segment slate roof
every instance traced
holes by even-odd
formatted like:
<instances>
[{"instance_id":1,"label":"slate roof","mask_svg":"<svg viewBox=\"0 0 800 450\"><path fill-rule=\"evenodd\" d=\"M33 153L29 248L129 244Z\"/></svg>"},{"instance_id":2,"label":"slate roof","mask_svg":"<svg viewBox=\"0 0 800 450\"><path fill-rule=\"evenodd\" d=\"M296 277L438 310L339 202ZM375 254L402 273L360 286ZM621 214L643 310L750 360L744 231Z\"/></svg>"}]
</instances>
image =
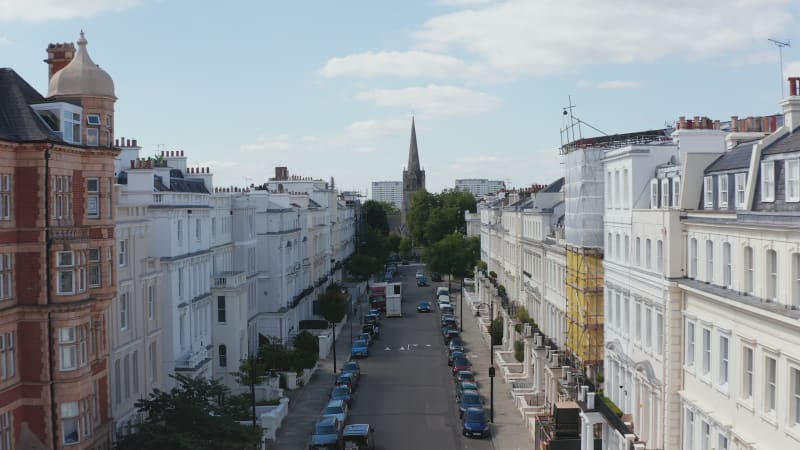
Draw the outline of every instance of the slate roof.
<instances>
[{"instance_id":1,"label":"slate roof","mask_svg":"<svg viewBox=\"0 0 800 450\"><path fill-rule=\"evenodd\" d=\"M556 193L560 192L563 186L565 181L565 177L561 177L542 190L542 192L551 193Z\"/></svg>"},{"instance_id":2,"label":"slate roof","mask_svg":"<svg viewBox=\"0 0 800 450\"><path fill-rule=\"evenodd\" d=\"M154 187L156 191L162 192L166 191L173 192L188 192L209 194L202 180L175 178L170 177L170 185L169 187L164 184L162 177L156 175L154 178Z\"/></svg>"},{"instance_id":3,"label":"slate roof","mask_svg":"<svg viewBox=\"0 0 800 450\"><path fill-rule=\"evenodd\" d=\"M725 171L740 169L747 169L749 168L753 145L757 141L748 141L750 142L741 143L723 154L707 167L704 172L707 173Z\"/></svg>"},{"instance_id":4,"label":"slate roof","mask_svg":"<svg viewBox=\"0 0 800 450\"><path fill-rule=\"evenodd\" d=\"M769 155L794 152L800 152L800 132L795 133L789 133L780 138L762 150L762 155Z\"/></svg>"},{"instance_id":5,"label":"slate roof","mask_svg":"<svg viewBox=\"0 0 800 450\"><path fill-rule=\"evenodd\" d=\"M42 141L52 141L63 142L61 138L49 129L29 105L47 103L46 99L33 88L12 69L8 68L0 68L0 140L19 142Z\"/></svg>"}]
</instances>

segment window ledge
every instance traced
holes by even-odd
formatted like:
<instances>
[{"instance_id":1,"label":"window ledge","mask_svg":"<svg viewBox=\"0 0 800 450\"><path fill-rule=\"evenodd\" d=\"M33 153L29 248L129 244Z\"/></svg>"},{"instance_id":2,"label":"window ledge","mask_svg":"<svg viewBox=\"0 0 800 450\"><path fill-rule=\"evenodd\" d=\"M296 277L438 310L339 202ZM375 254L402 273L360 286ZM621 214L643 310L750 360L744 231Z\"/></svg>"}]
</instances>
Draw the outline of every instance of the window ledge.
<instances>
[{"instance_id":1,"label":"window ledge","mask_svg":"<svg viewBox=\"0 0 800 450\"><path fill-rule=\"evenodd\" d=\"M794 425L786 428L784 431L786 435L798 442L800 442L800 424L796 424Z\"/></svg>"},{"instance_id":2,"label":"window ledge","mask_svg":"<svg viewBox=\"0 0 800 450\"><path fill-rule=\"evenodd\" d=\"M708 386L712 386L711 377L710 373L706 374L700 374L697 378L702 382L708 385Z\"/></svg>"},{"instance_id":3,"label":"window ledge","mask_svg":"<svg viewBox=\"0 0 800 450\"><path fill-rule=\"evenodd\" d=\"M774 428L778 428L777 420L775 416L775 412L773 411L769 413L762 413L760 417L762 421L770 425Z\"/></svg>"},{"instance_id":4,"label":"window ledge","mask_svg":"<svg viewBox=\"0 0 800 450\"><path fill-rule=\"evenodd\" d=\"M718 384L715 385L716 390L726 397L730 398L729 385L729 383L726 383L722 385Z\"/></svg>"},{"instance_id":5,"label":"window ledge","mask_svg":"<svg viewBox=\"0 0 800 450\"><path fill-rule=\"evenodd\" d=\"M737 405L747 410L752 413L754 413L754 407L752 401L752 397L743 400L741 399L737 399Z\"/></svg>"}]
</instances>

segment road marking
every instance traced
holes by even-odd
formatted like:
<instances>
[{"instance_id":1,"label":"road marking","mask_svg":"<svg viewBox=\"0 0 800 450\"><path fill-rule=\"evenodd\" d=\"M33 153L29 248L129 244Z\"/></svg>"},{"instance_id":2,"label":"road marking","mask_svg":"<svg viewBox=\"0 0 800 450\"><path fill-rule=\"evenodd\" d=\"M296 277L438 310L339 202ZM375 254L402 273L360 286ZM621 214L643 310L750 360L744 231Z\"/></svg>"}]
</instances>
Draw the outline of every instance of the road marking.
<instances>
[{"instance_id":1,"label":"road marking","mask_svg":"<svg viewBox=\"0 0 800 450\"><path fill-rule=\"evenodd\" d=\"M428 347L431 347L431 344L427 344L424 346Z\"/></svg>"},{"instance_id":2,"label":"road marking","mask_svg":"<svg viewBox=\"0 0 800 450\"><path fill-rule=\"evenodd\" d=\"M404 351L405 349L402 345L399 349L400 351Z\"/></svg>"},{"instance_id":3,"label":"road marking","mask_svg":"<svg viewBox=\"0 0 800 450\"><path fill-rule=\"evenodd\" d=\"M391 348L387 346L385 349L385 351L390 351L391 349Z\"/></svg>"}]
</instances>

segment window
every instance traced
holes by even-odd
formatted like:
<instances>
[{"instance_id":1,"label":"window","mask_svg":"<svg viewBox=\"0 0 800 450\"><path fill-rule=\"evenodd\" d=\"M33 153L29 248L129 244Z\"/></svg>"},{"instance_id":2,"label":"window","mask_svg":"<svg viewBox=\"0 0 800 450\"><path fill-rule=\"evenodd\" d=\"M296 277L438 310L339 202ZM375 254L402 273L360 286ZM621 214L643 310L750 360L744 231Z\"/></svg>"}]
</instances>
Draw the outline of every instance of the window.
<instances>
[{"instance_id":1,"label":"window","mask_svg":"<svg viewBox=\"0 0 800 450\"><path fill-rule=\"evenodd\" d=\"M119 267L123 267L127 266L128 262L128 240L120 240L119 243L118 260L119 258Z\"/></svg>"},{"instance_id":2,"label":"window","mask_svg":"<svg viewBox=\"0 0 800 450\"><path fill-rule=\"evenodd\" d=\"M656 353L659 355L663 354L664 341L663 318L663 314L660 312L656 312Z\"/></svg>"},{"instance_id":3,"label":"window","mask_svg":"<svg viewBox=\"0 0 800 450\"><path fill-rule=\"evenodd\" d=\"M108 246L108 257L107 261L108 267L108 285L113 287L114 283L114 266L115 268L113 251L115 246Z\"/></svg>"},{"instance_id":4,"label":"window","mask_svg":"<svg viewBox=\"0 0 800 450\"><path fill-rule=\"evenodd\" d=\"M117 359L115 362L115 394L116 403L119 404L123 401L122 394L122 379L121 360Z\"/></svg>"},{"instance_id":5,"label":"window","mask_svg":"<svg viewBox=\"0 0 800 450\"><path fill-rule=\"evenodd\" d=\"M637 266L641 266L641 240L638 236L635 240L635 262Z\"/></svg>"},{"instance_id":6,"label":"window","mask_svg":"<svg viewBox=\"0 0 800 450\"><path fill-rule=\"evenodd\" d=\"M96 128L87 128L87 140L86 145L89 146L98 146L99 144L99 130Z\"/></svg>"},{"instance_id":7,"label":"window","mask_svg":"<svg viewBox=\"0 0 800 450\"><path fill-rule=\"evenodd\" d=\"M226 300L225 296L218 296L217 301L218 323L226 323Z\"/></svg>"},{"instance_id":8,"label":"window","mask_svg":"<svg viewBox=\"0 0 800 450\"><path fill-rule=\"evenodd\" d=\"M688 322L687 320L686 325L686 362L685 362L687 366L694 366L694 350L695 346L694 339L694 322Z\"/></svg>"},{"instance_id":9,"label":"window","mask_svg":"<svg viewBox=\"0 0 800 450\"><path fill-rule=\"evenodd\" d=\"M178 271L178 278L177 282L178 286L178 296L179 298L183 298L183 294L184 288L183 290L184 272L184 268L179 268Z\"/></svg>"},{"instance_id":10,"label":"window","mask_svg":"<svg viewBox=\"0 0 800 450\"><path fill-rule=\"evenodd\" d=\"M704 197L705 199L704 204L706 208L713 208L713 177L707 175L704 179Z\"/></svg>"},{"instance_id":11,"label":"window","mask_svg":"<svg viewBox=\"0 0 800 450\"><path fill-rule=\"evenodd\" d=\"M13 254L0 253L0 301L13 298Z\"/></svg>"},{"instance_id":12,"label":"window","mask_svg":"<svg viewBox=\"0 0 800 450\"><path fill-rule=\"evenodd\" d=\"M63 444L72 444L80 442L79 414L79 409L78 402L67 402L61 404L61 417L63 437Z\"/></svg>"},{"instance_id":13,"label":"window","mask_svg":"<svg viewBox=\"0 0 800 450\"><path fill-rule=\"evenodd\" d=\"M713 284L714 278L713 241L709 239L710 240L706 240L706 257L707 261L706 268L706 281Z\"/></svg>"},{"instance_id":14,"label":"window","mask_svg":"<svg viewBox=\"0 0 800 450\"><path fill-rule=\"evenodd\" d=\"M772 300L777 300L777 255L775 250L767 250L766 254L767 262L767 287L766 298Z\"/></svg>"},{"instance_id":15,"label":"window","mask_svg":"<svg viewBox=\"0 0 800 450\"><path fill-rule=\"evenodd\" d=\"M694 440L694 415L693 411L686 410L686 415L684 435L685 442L684 447L685 450L693 450Z\"/></svg>"},{"instance_id":16,"label":"window","mask_svg":"<svg viewBox=\"0 0 800 450\"><path fill-rule=\"evenodd\" d=\"M125 398L126 400L130 398L131 391L130 378L130 355L124 355L123 373L123 377L124 381L123 382L125 394Z\"/></svg>"},{"instance_id":17,"label":"window","mask_svg":"<svg viewBox=\"0 0 800 450\"><path fill-rule=\"evenodd\" d=\"M138 355L138 351L134 351L132 355L132 367L133 389L134 397L138 397L139 389L139 376L138 378L139 372Z\"/></svg>"},{"instance_id":18,"label":"window","mask_svg":"<svg viewBox=\"0 0 800 450\"><path fill-rule=\"evenodd\" d=\"M624 298L624 310L623 325L623 329L626 335L630 332L630 296L626 295Z\"/></svg>"},{"instance_id":19,"label":"window","mask_svg":"<svg viewBox=\"0 0 800 450\"><path fill-rule=\"evenodd\" d=\"M663 271L663 241L661 240L657 240L656 249L656 269L659 273Z\"/></svg>"},{"instance_id":20,"label":"window","mask_svg":"<svg viewBox=\"0 0 800 450\"><path fill-rule=\"evenodd\" d=\"M608 233L607 236L607 240L606 251L610 259L611 258L613 257L613 237L612 233Z\"/></svg>"},{"instance_id":21,"label":"window","mask_svg":"<svg viewBox=\"0 0 800 450\"><path fill-rule=\"evenodd\" d=\"M785 202L800 202L800 160L795 159L785 161Z\"/></svg>"},{"instance_id":22,"label":"window","mask_svg":"<svg viewBox=\"0 0 800 450\"><path fill-rule=\"evenodd\" d=\"M615 239L615 247L614 252L615 250L615 256L618 260L622 260L621 251L621 239L620 234L616 234Z\"/></svg>"},{"instance_id":23,"label":"window","mask_svg":"<svg viewBox=\"0 0 800 450\"><path fill-rule=\"evenodd\" d=\"M711 333L710 329L704 328L702 331L702 344L703 348L702 363L702 374L706 376L710 374L711 368Z\"/></svg>"},{"instance_id":24,"label":"window","mask_svg":"<svg viewBox=\"0 0 800 450\"><path fill-rule=\"evenodd\" d=\"M701 430L701 450L709 450L710 441L711 427L709 423L705 421L702 421Z\"/></svg>"},{"instance_id":25,"label":"window","mask_svg":"<svg viewBox=\"0 0 800 450\"><path fill-rule=\"evenodd\" d=\"M185 345L185 314L181 314L180 316L179 323L179 333L180 345L182 349Z\"/></svg>"},{"instance_id":26,"label":"window","mask_svg":"<svg viewBox=\"0 0 800 450\"><path fill-rule=\"evenodd\" d=\"M177 222L177 238L178 242L181 242L183 233L182 232L182 220L179 219Z\"/></svg>"},{"instance_id":27,"label":"window","mask_svg":"<svg viewBox=\"0 0 800 450\"><path fill-rule=\"evenodd\" d=\"M621 294L618 292L616 292L615 297L615 324L618 330L620 327L622 310L621 309Z\"/></svg>"},{"instance_id":28,"label":"window","mask_svg":"<svg viewBox=\"0 0 800 450\"><path fill-rule=\"evenodd\" d=\"M11 176L7 174L0 174L0 221L6 221L11 219L12 199L12 195Z\"/></svg>"},{"instance_id":29,"label":"window","mask_svg":"<svg viewBox=\"0 0 800 450\"><path fill-rule=\"evenodd\" d=\"M623 170L622 191L623 196L622 207L628 209L629 208L628 193L629 190L628 185L628 170L627 168Z\"/></svg>"},{"instance_id":30,"label":"window","mask_svg":"<svg viewBox=\"0 0 800 450\"><path fill-rule=\"evenodd\" d=\"M676 208L680 208L680 191L681 181L680 177L675 176L672 180L672 190L673 194L672 199L672 205Z\"/></svg>"},{"instance_id":31,"label":"window","mask_svg":"<svg viewBox=\"0 0 800 450\"><path fill-rule=\"evenodd\" d=\"M96 114L87 114L87 124L90 125L101 125L101 123L100 116Z\"/></svg>"},{"instance_id":32,"label":"window","mask_svg":"<svg viewBox=\"0 0 800 450\"><path fill-rule=\"evenodd\" d=\"M765 359L765 387L764 410L772 414L775 410L776 402L776 389L777 367L777 360L768 356Z\"/></svg>"},{"instance_id":33,"label":"window","mask_svg":"<svg viewBox=\"0 0 800 450\"><path fill-rule=\"evenodd\" d=\"M4 333L0 333L0 382L5 381L14 377L16 373L15 346L15 332L6 332Z\"/></svg>"},{"instance_id":34,"label":"window","mask_svg":"<svg viewBox=\"0 0 800 450\"><path fill-rule=\"evenodd\" d=\"M621 198L620 175L619 171L615 171L615 191L614 195L615 199L615 203L617 207L621 207Z\"/></svg>"},{"instance_id":35,"label":"window","mask_svg":"<svg viewBox=\"0 0 800 450\"><path fill-rule=\"evenodd\" d=\"M735 191L736 209L745 209L745 197L746 179L747 173L736 173L735 176Z\"/></svg>"},{"instance_id":36,"label":"window","mask_svg":"<svg viewBox=\"0 0 800 450\"><path fill-rule=\"evenodd\" d=\"M752 348L746 346L743 347L742 360L742 380L741 393L743 398L747 399L751 399L753 395L753 387L754 375L753 371L754 367L754 353Z\"/></svg>"},{"instance_id":37,"label":"window","mask_svg":"<svg viewBox=\"0 0 800 450\"><path fill-rule=\"evenodd\" d=\"M89 287L100 287L102 280L101 273L100 250L99 248L93 248L88 250L89 276Z\"/></svg>"},{"instance_id":38,"label":"window","mask_svg":"<svg viewBox=\"0 0 800 450\"><path fill-rule=\"evenodd\" d=\"M13 432L12 415L10 411L6 412L0 413L0 450L12 450L12 440Z\"/></svg>"},{"instance_id":39,"label":"window","mask_svg":"<svg viewBox=\"0 0 800 450\"><path fill-rule=\"evenodd\" d=\"M670 181L667 177L661 180L661 202L660 206L663 208L668 208L670 205Z\"/></svg>"},{"instance_id":40,"label":"window","mask_svg":"<svg viewBox=\"0 0 800 450\"><path fill-rule=\"evenodd\" d=\"M646 268L648 269L652 269L652 250L651 239L647 238L645 242L645 246Z\"/></svg>"},{"instance_id":41,"label":"window","mask_svg":"<svg viewBox=\"0 0 800 450\"><path fill-rule=\"evenodd\" d=\"M64 176L54 175L52 178L52 188L53 198L51 210L52 210L52 219L71 219L71 208L72 176Z\"/></svg>"},{"instance_id":42,"label":"window","mask_svg":"<svg viewBox=\"0 0 800 450\"><path fill-rule=\"evenodd\" d=\"M792 299L792 304L795 308L800 306L800 253L794 253L792 256L792 264L793 268L792 285L793 292ZM0 289L2 284L2 280L0 277ZM2 299L2 295L0 292L0 299Z\"/></svg>"},{"instance_id":43,"label":"window","mask_svg":"<svg viewBox=\"0 0 800 450\"><path fill-rule=\"evenodd\" d=\"M753 292L753 277L754 269L753 264L754 260L753 255L753 248L748 246L744 248L744 289L745 293L752 294Z\"/></svg>"},{"instance_id":44,"label":"window","mask_svg":"<svg viewBox=\"0 0 800 450\"><path fill-rule=\"evenodd\" d=\"M148 308L148 319L153 320L155 316L155 287L152 285L147 286Z\"/></svg>"},{"instance_id":45,"label":"window","mask_svg":"<svg viewBox=\"0 0 800 450\"><path fill-rule=\"evenodd\" d=\"M645 316L645 344L649 349L652 345L652 321L651 308L647 307L644 312Z\"/></svg>"},{"instance_id":46,"label":"window","mask_svg":"<svg viewBox=\"0 0 800 450\"><path fill-rule=\"evenodd\" d=\"M57 260L58 294L63 295L70 294L74 294L75 289L74 270L74 253L70 251L68 252L57 252Z\"/></svg>"},{"instance_id":47,"label":"window","mask_svg":"<svg viewBox=\"0 0 800 450\"><path fill-rule=\"evenodd\" d=\"M59 328L59 350L60 370L65 371L74 370L80 367L86 366L88 362L88 330L86 326L72 326Z\"/></svg>"},{"instance_id":48,"label":"window","mask_svg":"<svg viewBox=\"0 0 800 450\"><path fill-rule=\"evenodd\" d=\"M630 259L630 241L629 236L625 235L624 240L624 260L627 264L628 263Z\"/></svg>"},{"instance_id":49,"label":"window","mask_svg":"<svg viewBox=\"0 0 800 450\"><path fill-rule=\"evenodd\" d=\"M653 210L659 207L659 191L658 180L652 179L650 185L650 199L651 203L650 206Z\"/></svg>"},{"instance_id":50,"label":"window","mask_svg":"<svg viewBox=\"0 0 800 450\"><path fill-rule=\"evenodd\" d=\"M86 180L87 184L87 216L90 218L98 218L100 215L100 207L99 202L100 184L98 178L89 178Z\"/></svg>"},{"instance_id":51,"label":"window","mask_svg":"<svg viewBox=\"0 0 800 450\"><path fill-rule=\"evenodd\" d=\"M723 244L723 259L722 263L723 273L723 286L727 288L731 287L732 262L731 261L731 245L728 241Z\"/></svg>"},{"instance_id":52,"label":"window","mask_svg":"<svg viewBox=\"0 0 800 450\"><path fill-rule=\"evenodd\" d=\"M640 302L636 302L635 307L635 317L634 319L635 335L636 340L639 344L641 341L642 315L642 306Z\"/></svg>"},{"instance_id":53,"label":"window","mask_svg":"<svg viewBox=\"0 0 800 450\"><path fill-rule=\"evenodd\" d=\"M201 240L201 221L198 217L195 222L195 237L198 242Z\"/></svg>"},{"instance_id":54,"label":"window","mask_svg":"<svg viewBox=\"0 0 800 450\"><path fill-rule=\"evenodd\" d=\"M227 350L225 345L221 344L219 347L219 366L222 367L227 367Z\"/></svg>"},{"instance_id":55,"label":"window","mask_svg":"<svg viewBox=\"0 0 800 450\"><path fill-rule=\"evenodd\" d=\"M773 202L775 193L775 181L774 162L771 161L761 162L761 202Z\"/></svg>"},{"instance_id":56,"label":"window","mask_svg":"<svg viewBox=\"0 0 800 450\"><path fill-rule=\"evenodd\" d=\"M719 208L727 208L728 204L728 174L723 174L717 176L719 188Z\"/></svg>"},{"instance_id":57,"label":"window","mask_svg":"<svg viewBox=\"0 0 800 450\"><path fill-rule=\"evenodd\" d=\"M698 244L696 238L692 238L690 241L690 245L689 252L690 256L689 267L689 278L697 278L698 254Z\"/></svg>"},{"instance_id":58,"label":"window","mask_svg":"<svg viewBox=\"0 0 800 450\"><path fill-rule=\"evenodd\" d=\"M717 450L727 450L729 449L728 442L728 438L722 434L718 434L718 443Z\"/></svg>"},{"instance_id":59,"label":"window","mask_svg":"<svg viewBox=\"0 0 800 450\"><path fill-rule=\"evenodd\" d=\"M157 377L157 373L158 365L157 355L156 342L151 342L149 346L148 355L149 364L150 370L150 381L155 381Z\"/></svg>"},{"instance_id":60,"label":"window","mask_svg":"<svg viewBox=\"0 0 800 450\"><path fill-rule=\"evenodd\" d=\"M800 369L792 368L790 374L790 387L791 391L790 408L790 422L793 426L799 424L800 424Z\"/></svg>"},{"instance_id":61,"label":"window","mask_svg":"<svg viewBox=\"0 0 800 450\"><path fill-rule=\"evenodd\" d=\"M727 385L729 377L729 341L728 337L724 336L720 336L719 345L719 362L720 360L719 369L718 380L719 384L723 385Z\"/></svg>"},{"instance_id":62,"label":"window","mask_svg":"<svg viewBox=\"0 0 800 450\"><path fill-rule=\"evenodd\" d=\"M127 330L128 326L129 316L129 294L126 292L124 292L119 294L120 304L119 310L120 312L120 330Z\"/></svg>"}]
</instances>

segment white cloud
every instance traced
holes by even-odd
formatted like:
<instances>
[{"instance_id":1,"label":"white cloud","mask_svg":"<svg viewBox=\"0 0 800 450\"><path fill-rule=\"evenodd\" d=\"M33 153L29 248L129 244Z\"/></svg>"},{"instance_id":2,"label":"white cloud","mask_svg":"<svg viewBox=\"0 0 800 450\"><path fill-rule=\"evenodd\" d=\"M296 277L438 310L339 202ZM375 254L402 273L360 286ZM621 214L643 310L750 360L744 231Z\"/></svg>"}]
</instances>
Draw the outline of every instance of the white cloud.
<instances>
[{"instance_id":1,"label":"white cloud","mask_svg":"<svg viewBox=\"0 0 800 450\"><path fill-rule=\"evenodd\" d=\"M347 136L350 138L363 141L372 141L379 140L386 137L400 135L410 132L410 120L393 118L389 119L374 119L356 122L349 125L345 131Z\"/></svg>"},{"instance_id":2,"label":"white cloud","mask_svg":"<svg viewBox=\"0 0 800 450\"><path fill-rule=\"evenodd\" d=\"M638 80L605 80L594 83L593 86L599 89L637 89L641 87L642 83Z\"/></svg>"},{"instance_id":3,"label":"white cloud","mask_svg":"<svg viewBox=\"0 0 800 450\"><path fill-rule=\"evenodd\" d=\"M450 56L427 52L415 51L398 52L394 51L381 51L377 52L367 52L330 59L320 71L323 76L329 78L341 76L353 76L367 78L372 78L380 76L406 77L422 77L443 78L468 71L465 64L461 59Z\"/></svg>"},{"instance_id":4,"label":"white cloud","mask_svg":"<svg viewBox=\"0 0 800 450\"><path fill-rule=\"evenodd\" d=\"M75 18L85 18L92 17L107 11L122 11L138 4L142 0L74 0L70 1L56 0L0 0L0 22L20 21L25 22L43 22L57 20L65 20Z\"/></svg>"},{"instance_id":5,"label":"white cloud","mask_svg":"<svg viewBox=\"0 0 800 450\"><path fill-rule=\"evenodd\" d=\"M467 52L489 67L489 73L498 71L510 75L537 75L569 72L591 64L623 64L653 61L669 57L692 59L738 54L763 44L769 36L781 34L796 24L798 12L792 0L741 0L732 5L729 0L707 0L702 7L709 14L697 14L695 0L678 0L670 2L633 2L626 0L612 0L601 2L590 0L567 0L560 2L533 2L521 0L510 0L475 10L463 10L436 17L426 22L416 34L417 49L443 54L452 51Z\"/></svg>"},{"instance_id":6,"label":"white cloud","mask_svg":"<svg viewBox=\"0 0 800 450\"><path fill-rule=\"evenodd\" d=\"M494 0L436 0L436 4L451 6L462 6L477 5L486 4L491 2Z\"/></svg>"},{"instance_id":7,"label":"white cloud","mask_svg":"<svg viewBox=\"0 0 800 450\"><path fill-rule=\"evenodd\" d=\"M463 88L450 86L429 85L425 87L411 87L400 89L375 89L359 92L354 97L359 100L369 102L376 106L387 107L400 107L416 111L430 119L439 119L480 114L495 110L502 104L502 100L496 96Z\"/></svg>"},{"instance_id":8,"label":"white cloud","mask_svg":"<svg viewBox=\"0 0 800 450\"><path fill-rule=\"evenodd\" d=\"M257 139L255 143L245 143L240 146L240 150L253 151L266 151L287 150L291 148L292 144L290 141L289 135L285 134L270 137L260 136Z\"/></svg>"}]
</instances>

